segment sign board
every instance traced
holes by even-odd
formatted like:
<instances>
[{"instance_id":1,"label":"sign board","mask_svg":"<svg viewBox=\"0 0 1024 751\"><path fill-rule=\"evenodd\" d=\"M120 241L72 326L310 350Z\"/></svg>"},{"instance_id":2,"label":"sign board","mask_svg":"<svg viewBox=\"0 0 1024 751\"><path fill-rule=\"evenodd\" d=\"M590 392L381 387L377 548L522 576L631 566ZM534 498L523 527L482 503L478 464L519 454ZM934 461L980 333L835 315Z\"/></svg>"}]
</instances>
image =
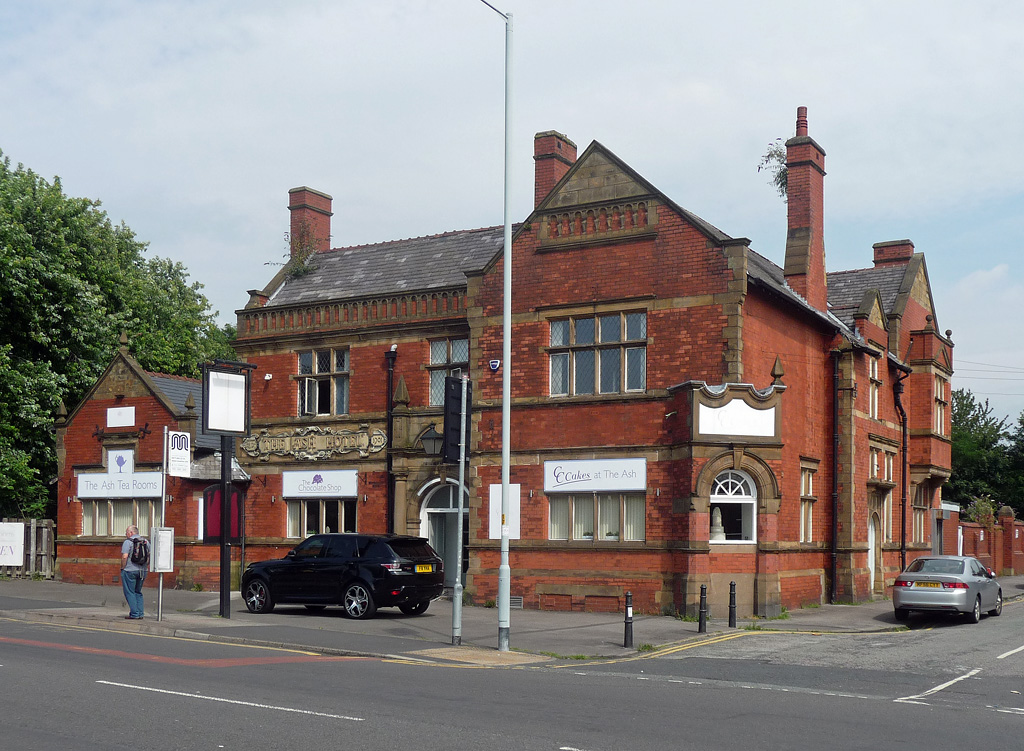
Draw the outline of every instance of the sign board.
<instances>
[{"instance_id":1,"label":"sign board","mask_svg":"<svg viewBox=\"0 0 1024 751\"><path fill-rule=\"evenodd\" d=\"M102 473L84 472L77 475L77 498L82 499L153 498L161 497L162 472L136 472L134 466L134 451L130 449L112 449L107 452L107 471Z\"/></svg>"},{"instance_id":2,"label":"sign board","mask_svg":"<svg viewBox=\"0 0 1024 751\"><path fill-rule=\"evenodd\" d=\"M167 467L167 475L177 477L190 477L191 465L191 435L186 432L169 431L167 437L168 442L167 451L168 462Z\"/></svg>"},{"instance_id":3,"label":"sign board","mask_svg":"<svg viewBox=\"0 0 1024 751\"><path fill-rule=\"evenodd\" d=\"M502 539L501 528L502 485L498 483L489 485L489 539ZM509 484L508 515L506 522L508 529L508 539L520 540L520 508L521 504L520 495L520 484Z\"/></svg>"},{"instance_id":4,"label":"sign board","mask_svg":"<svg viewBox=\"0 0 1024 751\"><path fill-rule=\"evenodd\" d=\"M253 366L242 363L224 363L219 361L213 365L204 365L203 382L203 402L204 432L208 434L218 434L224 436L244 436L248 433L250 408L249 371Z\"/></svg>"},{"instance_id":5,"label":"sign board","mask_svg":"<svg viewBox=\"0 0 1024 751\"><path fill-rule=\"evenodd\" d=\"M169 527L153 527L150 531L151 552L150 571L158 573L168 573L174 571L174 529Z\"/></svg>"},{"instance_id":6,"label":"sign board","mask_svg":"<svg viewBox=\"0 0 1024 751\"><path fill-rule=\"evenodd\" d=\"M321 470L319 471L287 471L282 473L282 496L287 498L357 497L357 470Z\"/></svg>"},{"instance_id":7,"label":"sign board","mask_svg":"<svg viewBox=\"0 0 1024 751\"><path fill-rule=\"evenodd\" d=\"M24 523L0 523L0 566L6 566L23 567L25 563L24 558L25 527Z\"/></svg>"},{"instance_id":8,"label":"sign board","mask_svg":"<svg viewBox=\"0 0 1024 751\"><path fill-rule=\"evenodd\" d=\"M561 492L646 491L646 460L642 458L547 461L544 464L544 489L546 493Z\"/></svg>"}]
</instances>

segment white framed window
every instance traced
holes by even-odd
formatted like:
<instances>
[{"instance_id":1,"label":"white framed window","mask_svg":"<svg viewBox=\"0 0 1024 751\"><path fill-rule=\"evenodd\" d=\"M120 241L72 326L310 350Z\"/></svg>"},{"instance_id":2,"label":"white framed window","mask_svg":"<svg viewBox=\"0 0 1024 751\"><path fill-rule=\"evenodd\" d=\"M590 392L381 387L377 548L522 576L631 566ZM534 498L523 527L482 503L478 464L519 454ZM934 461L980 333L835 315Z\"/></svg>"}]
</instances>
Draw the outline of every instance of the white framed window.
<instances>
[{"instance_id":1,"label":"white framed window","mask_svg":"<svg viewBox=\"0 0 1024 751\"><path fill-rule=\"evenodd\" d=\"M813 513L816 496L815 486L816 464L812 467L809 463L801 465L801 494L800 503L799 542L812 542L814 538Z\"/></svg>"},{"instance_id":2,"label":"white framed window","mask_svg":"<svg viewBox=\"0 0 1024 751\"><path fill-rule=\"evenodd\" d=\"M869 416L874 419L878 419L878 405L879 393L882 383L879 374L879 358L869 357Z\"/></svg>"},{"instance_id":3,"label":"white framed window","mask_svg":"<svg viewBox=\"0 0 1024 751\"><path fill-rule=\"evenodd\" d=\"M940 375L935 375L934 380L934 420L933 431L940 436L946 436L946 414L948 402L947 391L948 387L948 383L945 378Z\"/></svg>"},{"instance_id":4,"label":"white framed window","mask_svg":"<svg viewBox=\"0 0 1024 751\"><path fill-rule=\"evenodd\" d=\"M643 541L645 537L645 499L643 494L589 493L573 495L556 495L549 498L549 539L554 540L607 542L626 541Z\"/></svg>"},{"instance_id":5,"label":"white framed window","mask_svg":"<svg viewBox=\"0 0 1024 751\"><path fill-rule=\"evenodd\" d=\"M927 520L927 509L914 507L912 515L912 542L917 543L925 543L925 528Z\"/></svg>"},{"instance_id":6,"label":"white framed window","mask_svg":"<svg viewBox=\"0 0 1024 751\"><path fill-rule=\"evenodd\" d=\"M884 480L892 482L894 478L895 453L886 451L884 454Z\"/></svg>"},{"instance_id":7,"label":"white framed window","mask_svg":"<svg viewBox=\"0 0 1024 751\"><path fill-rule=\"evenodd\" d=\"M434 340L429 342L430 352L427 368L429 372L429 406L440 406L444 404L444 396L445 378L449 376L461 377L464 370L468 368L469 354L469 340L464 338Z\"/></svg>"},{"instance_id":8,"label":"white framed window","mask_svg":"<svg viewBox=\"0 0 1024 751\"><path fill-rule=\"evenodd\" d=\"M710 521L711 527L710 542L720 544L756 542L756 499L753 482L746 474L733 470L728 470L718 474L713 483L710 501Z\"/></svg>"},{"instance_id":9,"label":"white framed window","mask_svg":"<svg viewBox=\"0 0 1024 751\"><path fill-rule=\"evenodd\" d=\"M310 350L298 352L298 395L300 415L305 416L349 414L349 349L330 349Z\"/></svg>"},{"instance_id":10,"label":"white framed window","mask_svg":"<svg viewBox=\"0 0 1024 751\"><path fill-rule=\"evenodd\" d=\"M132 525L138 526L141 536L148 536L151 528L160 522L160 504L158 500L140 500L125 499L121 500L81 500L83 528L82 536L115 537L123 537L127 528Z\"/></svg>"},{"instance_id":11,"label":"white framed window","mask_svg":"<svg viewBox=\"0 0 1024 751\"><path fill-rule=\"evenodd\" d=\"M882 450L875 448L869 448L869 477L873 479L881 479Z\"/></svg>"},{"instance_id":12,"label":"white framed window","mask_svg":"<svg viewBox=\"0 0 1024 751\"><path fill-rule=\"evenodd\" d=\"M549 391L551 396L583 395L640 392L646 390L647 312L626 312L588 316L579 316L549 321Z\"/></svg>"},{"instance_id":13,"label":"white framed window","mask_svg":"<svg viewBox=\"0 0 1024 751\"><path fill-rule=\"evenodd\" d=\"M356 532L357 514L357 499L305 499L286 502L287 512L286 538L303 538L314 534L338 532Z\"/></svg>"}]
</instances>

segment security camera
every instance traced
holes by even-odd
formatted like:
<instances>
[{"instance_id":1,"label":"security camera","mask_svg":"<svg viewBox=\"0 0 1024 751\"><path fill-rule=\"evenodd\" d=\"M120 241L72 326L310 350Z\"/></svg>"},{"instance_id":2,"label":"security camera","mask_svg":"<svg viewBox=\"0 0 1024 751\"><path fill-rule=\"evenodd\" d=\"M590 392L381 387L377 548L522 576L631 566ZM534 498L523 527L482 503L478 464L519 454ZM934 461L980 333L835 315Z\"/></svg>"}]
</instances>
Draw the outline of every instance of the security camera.
<instances>
[{"instance_id":1,"label":"security camera","mask_svg":"<svg viewBox=\"0 0 1024 751\"><path fill-rule=\"evenodd\" d=\"M497 359L493 359L488 362L491 372L497 372L500 367L501 361Z\"/></svg>"},{"instance_id":2,"label":"security camera","mask_svg":"<svg viewBox=\"0 0 1024 751\"><path fill-rule=\"evenodd\" d=\"M273 377L272 373L266 373L264 377L265 382L266 381L270 381Z\"/></svg>"}]
</instances>

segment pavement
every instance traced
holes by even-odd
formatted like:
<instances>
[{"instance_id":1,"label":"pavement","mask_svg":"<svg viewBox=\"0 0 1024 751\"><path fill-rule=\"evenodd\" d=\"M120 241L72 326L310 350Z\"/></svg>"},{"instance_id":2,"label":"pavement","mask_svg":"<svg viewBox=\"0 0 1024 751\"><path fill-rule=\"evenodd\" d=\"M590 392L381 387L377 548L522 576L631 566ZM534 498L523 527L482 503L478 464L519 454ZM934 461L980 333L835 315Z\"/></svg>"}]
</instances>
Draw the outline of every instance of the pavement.
<instances>
[{"instance_id":1,"label":"pavement","mask_svg":"<svg viewBox=\"0 0 1024 751\"><path fill-rule=\"evenodd\" d=\"M871 633L906 629L894 619L891 601L883 599L854 605L825 605L789 611L780 619L738 619L736 629L729 628L727 616L708 618L705 632L699 632L699 623L667 616L634 614L632 626L633 647L624 647L626 627L624 614L510 610L509 651L497 651L497 609L469 606L462 607L461 646L452 646L452 602L443 599L433 602L423 616L406 616L393 608L379 609L375 618L360 622L343 617L341 607L314 612L299 606L279 606L269 614L257 615L247 612L239 592L232 592L229 618L221 617L219 592L197 592L145 587L145 619L126 621L127 608L120 585L82 585L49 580L0 579L0 634L5 620L30 621L217 642L282 648L333 655L379 657L437 663L506 666L580 659L615 659L675 652L682 645L717 639L744 629L820 633ZM1024 599L1024 575L1000 577L1005 602Z\"/></svg>"}]
</instances>

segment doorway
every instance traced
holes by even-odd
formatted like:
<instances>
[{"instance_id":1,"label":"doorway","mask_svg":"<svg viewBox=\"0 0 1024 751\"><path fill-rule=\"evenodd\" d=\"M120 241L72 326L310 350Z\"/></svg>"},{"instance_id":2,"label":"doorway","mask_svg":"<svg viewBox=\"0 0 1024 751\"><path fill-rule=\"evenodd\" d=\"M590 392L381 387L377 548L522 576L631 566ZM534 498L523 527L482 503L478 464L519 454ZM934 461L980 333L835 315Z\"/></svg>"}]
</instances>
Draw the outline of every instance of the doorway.
<instances>
[{"instance_id":1,"label":"doorway","mask_svg":"<svg viewBox=\"0 0 1024 751\"><path fill-rule=\"evenodd\" d=\"M454 587L456 583L456 572L461 570L462 584L465 585L465 574L468 567L469 556L468 552L469 538L468 499L463 500L463 523L462 556L461 567L457 559L458 555L457 539L458 535L458 487L453 485L446 485L438 488L426 498L421 508L421 535L427 537L428 541L444 562L445 578L445 587Z\"/></svg>"},{"instance_id":2,"label":"doorway","mask_svg":"<svg viewBox=\"0 0 1024 751\"><path fill-rule=\"evenodd\" d=\"M869 579L870 583L869 594L874 595L878 590L878 575L880 571L880 551L878 542L879 538L878 528L879 524L878 515L872 514L869 520L868 529L868 561Z\"/></svg>"}]
</instances>

